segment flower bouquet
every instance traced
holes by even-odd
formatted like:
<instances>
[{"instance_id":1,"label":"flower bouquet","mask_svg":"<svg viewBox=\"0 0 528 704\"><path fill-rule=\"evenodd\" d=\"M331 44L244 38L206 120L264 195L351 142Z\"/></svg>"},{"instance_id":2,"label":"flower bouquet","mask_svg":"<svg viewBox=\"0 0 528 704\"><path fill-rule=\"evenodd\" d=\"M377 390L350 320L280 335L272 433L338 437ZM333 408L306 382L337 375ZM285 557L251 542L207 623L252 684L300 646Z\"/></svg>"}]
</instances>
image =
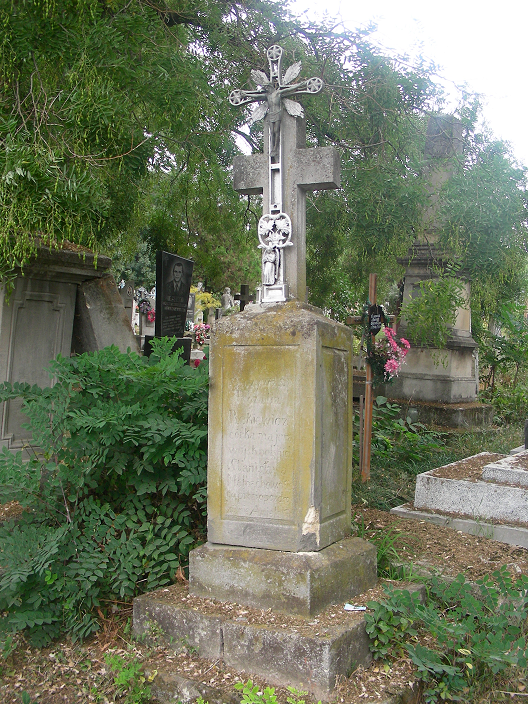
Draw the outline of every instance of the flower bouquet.
<instances>
[{"instance_id":1,"label":"flower bouquet","mask_svg":"<svg viewBox=\"0 0 528 704\"><path fill-rule=\"evenodd\" d=\"M139 313L146 314L148 314L152 309L151 304L149 300L145 298L144 298L139 301L138 305L138 309Z\"/></svg>"},{"instance_id":2,"label":"flower bouquet","mask_svg":"<svg viewBox=\"0 0 528 704\"><path fill-rule=\"evenodd\" d=\"M367 349L366 360L372 369L374 385L390 382L394 378L398 376L405 357L410 347L410 343L404 338L400 338L396 337L395 333L390 327L385 327L383 331L384 335L373 343L372 342L370 333L367 337Z\"/></svg>"},{"instance_id":3,"label":"flower bouquet","mask_svg":"<svg viewBox=\"0 0 528 704\"><path fill-rule=\"evenodd\" d=\"M209 331L210 327L208 324L203 324L194 325L193 332L194 342L199 345L203 345L205 343L208 331Z\"/></svg>"}]
</instances>

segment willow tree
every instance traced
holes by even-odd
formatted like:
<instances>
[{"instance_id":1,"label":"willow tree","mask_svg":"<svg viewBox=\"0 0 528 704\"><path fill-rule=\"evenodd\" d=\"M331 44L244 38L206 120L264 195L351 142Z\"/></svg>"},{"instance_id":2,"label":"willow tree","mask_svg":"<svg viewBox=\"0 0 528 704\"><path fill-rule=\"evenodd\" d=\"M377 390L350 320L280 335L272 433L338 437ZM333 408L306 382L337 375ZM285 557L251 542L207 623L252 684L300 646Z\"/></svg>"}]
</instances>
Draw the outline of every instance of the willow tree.
<instances>
[{"instance_id":1,"label":"willow tree","mask_svg":"<svg viewBox=\"0 0 528 704\"><path fill-rule=\"evenodd\" d=\"M211 170L221 164L226 139L232 145L231 130L234 124L230 111L225 111L225 76L236 74L237 65L221 66L220 50L204 55L203 46L242 48L244 32L251 34L275 5L270 2L219 2L215 0L176 0L167 4L149 0L0 0L0 254L0 274L5 278L15 266L24 266L40 242L58 243L65 239L112 253L117 243L122 246L131 221L139 211L149 173L162 170L187 175L189 163L211 164ZM211 213L219 210L213 194L207 205ZM195 246L190 233L188 247Z\"/></svg>"}]
</instances>

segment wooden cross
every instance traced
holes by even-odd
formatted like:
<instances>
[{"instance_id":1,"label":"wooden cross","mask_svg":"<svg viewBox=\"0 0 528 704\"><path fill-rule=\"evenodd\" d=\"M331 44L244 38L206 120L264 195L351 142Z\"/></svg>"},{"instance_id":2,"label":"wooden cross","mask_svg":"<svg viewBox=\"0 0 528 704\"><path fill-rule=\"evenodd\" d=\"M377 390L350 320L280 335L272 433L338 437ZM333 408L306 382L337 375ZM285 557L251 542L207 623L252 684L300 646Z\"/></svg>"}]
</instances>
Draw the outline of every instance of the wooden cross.
<instances>
[{"instance_id":1,"label":"wooden cross","mask_svg":"<svg viewBox=\"0 0 528 704\"><path fill-rule=\"evenodd\" d=\"M234 299L240 301L240 311L243 311L247 303L254 301L254 295L249 293L249 285L243 283L240 288L241 288L240 293L235 294Z\"/></svg>"},{"instance_id":2,"label":"wooden cross","mask_svg":"<svg viewBox=\"0 0 528 704\"><path fill-rule=\"evenodd\" d=\"M255 83L261 74L262 84L266 78L268 87L257 91L233 91L229 99L234 105L258 101L267 109L261 111L261 117L268 112L264 120L264 153L236 157L233 165L235 190L242 194L263 194L263 216L258 224L260 247L263 251L263 281L258 299L262 302L284 301L290 298L306 301L306 193L310 191L332 189L340 187L340 162L338 152L332 147L306 148L306 128L301 106L293 101L287 101L284 96L318 92L322 87L322 79L312 79L290 86L285 85L288 73L295 78L300 70L300 63L287 70L283 79L279 62L273 67L270 53L275 56L277 47L271 47L268 51L271 79L262 72L252 72ZM274 91L279 96L280 128L277 135L277 117L272 111L273 104L268 95Z\"/></svg>"}]
</instances>

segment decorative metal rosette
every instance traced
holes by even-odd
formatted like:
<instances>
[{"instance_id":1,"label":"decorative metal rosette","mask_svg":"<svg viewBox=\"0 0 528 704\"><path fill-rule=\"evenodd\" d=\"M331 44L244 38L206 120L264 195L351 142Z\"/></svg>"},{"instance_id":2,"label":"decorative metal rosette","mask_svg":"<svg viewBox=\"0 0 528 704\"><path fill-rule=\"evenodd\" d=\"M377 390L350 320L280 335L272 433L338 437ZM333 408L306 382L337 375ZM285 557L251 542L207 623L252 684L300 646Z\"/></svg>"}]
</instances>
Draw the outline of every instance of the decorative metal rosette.
<instances>
[{"instance_id":1,"label":"decorative metal rosette","mask_svg":"<svg viewBox=\"0 0 528 704\"><path fill-rule=\"evenodd\" d=\"M265 248L269 247L280 248L293 245L291 241L292 227L290 217L285 213L281 212L276 214L266 214L261 217L258 224L258 235L260 243L259 248Z\"/></svg>"}]
</instances>

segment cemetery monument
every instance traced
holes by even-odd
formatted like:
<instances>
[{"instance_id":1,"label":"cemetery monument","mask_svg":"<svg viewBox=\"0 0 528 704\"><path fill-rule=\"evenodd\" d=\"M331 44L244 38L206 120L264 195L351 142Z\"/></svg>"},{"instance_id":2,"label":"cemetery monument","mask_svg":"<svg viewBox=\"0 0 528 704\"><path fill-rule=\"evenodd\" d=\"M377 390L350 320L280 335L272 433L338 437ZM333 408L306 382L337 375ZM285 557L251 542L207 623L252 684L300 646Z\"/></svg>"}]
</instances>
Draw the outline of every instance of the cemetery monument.
<instances>
[{"instance_id":1,"label":"cemetery monument","mask_svg":"<svg viewBox=\"0 0 528 704\"><path fill-rule=\"evenodd\" d=\"M256 302L241 313L218 320L211 336L210 359L208 486L208 543L190 552L189 594L310 618L330 604L343 602L372 586L376 580L376 550L369 542L349 537L352 451L352 330L324 316L322 312L306 303L305 192L340 187L340 162L335 148L306 148L303 109L292 97L318 93L324 85L320 77L294 82L302 69L299 62L282 71L283 48L273 45L267 52L269 72L251 71L256 90L234 90L229 99L235 105L257 102L252 119L264 119L264 153L234 159L234 187L240 194L263 193L263 214L258 225L258 247L262 253L262 281ZM223 621L174 607L172 631L185 636L210 657L222 657L227 665L265 676L273 682L305 687L325 697L334 687L337 674L344 674L369 658L366 636L358 623L342 625L330 638L304 637L278 629ZM149 621L160 618L167 633L169 607L149 596L135 599L134 623L137 633L145 630Z\"/></svg>"},{"instance_id":2,"label":"cemetery monument","mask_svg":"<svg viewBox=\"0 0 528 704\"><path fill-rule=\"evenodd\" d=\"M189 364L191 344L191 339L184 337L185 328L188 312L192 274L194 262L168 252L158 251L156 255L156 287L155 338L176 336L175 350L183 348L183 357ZM150 355L151 348L150 346L151 336L145 336L145 354Z\"/></svg>"},{"instance_id":3,"label":"cemetery monument","mask_svg":"<svg viewBox=\"0 0 528 704\"><path fill-rule=\"evenodd\" d=\"M49 364L59 353L64 356L96 351L114 343L123 353L129 348L137 352L137 344L120 293L110 272L111 259L88 251L79 252L65 243L62 248L39 247L36 257L21 271L17 269L13 292L8 296L4 286L0 287L0 381L30 383L45 387L52 383L47 370ZM28 432L23 426L28 421L21 410L21 399L14 399L0 404L0 447L19 450L27 446Z\"/></svg>"},{"instance_id":4,"label":"cemetery monument","mask_svg":"<svg viewBox=\"0 0 528 704\"><path fill-rule=\"evenodd\" d=\"M406 358L406 364L396 379L385 387L384 396L414 405L422 422L435 422L446 426L469 425L479 425L491 422L491 407L476 403L479 379L478 370L478 347L471 334L470 279L468 273L461 270L458 274L465 303L457 310L455 323L450 332L446 350L440 350L427 346L412 346ZM420 281L438 278L438 271L446 266L448 259L437 244L442 225L438 213L439 190L453 173L454 161L463 151L462 124L451 115L432 115L428 122L424 161L429 181L430 203L423 216L423 236L416 239L407 256L398 260L405 268L403 302L420 294ZM407 337L405 320L399 327L400 334Z\"/></svg>"}]
</instances>

